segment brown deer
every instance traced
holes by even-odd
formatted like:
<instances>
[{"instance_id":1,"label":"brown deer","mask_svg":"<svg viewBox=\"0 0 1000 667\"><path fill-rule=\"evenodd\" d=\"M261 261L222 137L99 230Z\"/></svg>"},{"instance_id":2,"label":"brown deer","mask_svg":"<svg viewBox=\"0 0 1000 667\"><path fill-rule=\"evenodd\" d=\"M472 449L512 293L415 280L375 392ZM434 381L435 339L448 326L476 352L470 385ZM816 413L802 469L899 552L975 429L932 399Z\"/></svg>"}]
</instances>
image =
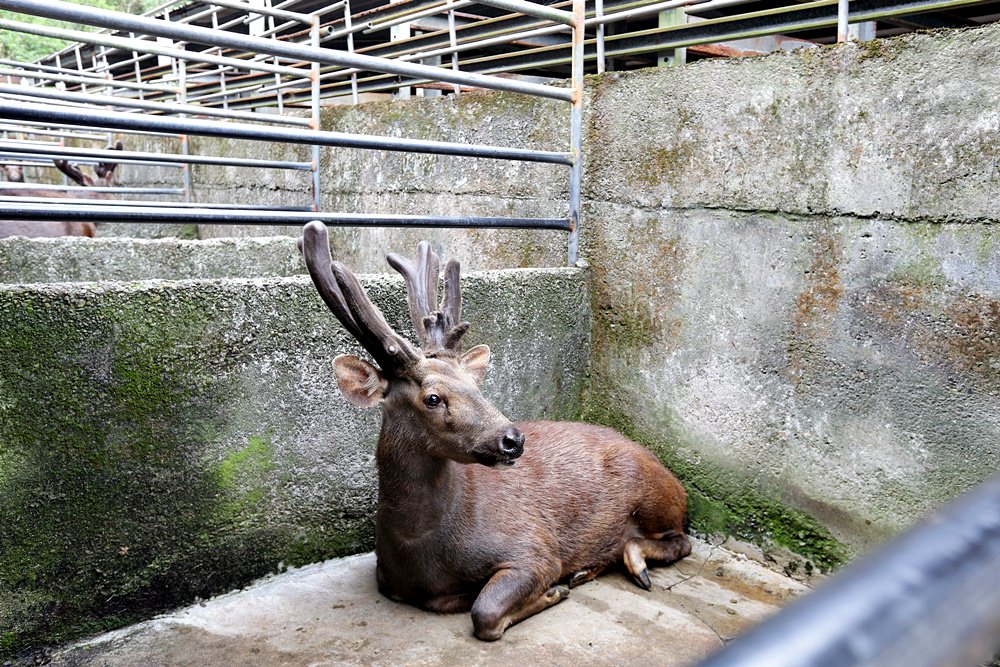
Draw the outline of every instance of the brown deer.
<instances>
[{"instance_id":1,"label":"brown deer","mask_svg":"<svg viewBox=\"0 0 1000 667\"><path fill-rule=\"evenodd\" d=\"M81 236L94 237L96 233L96 224L92 222L31 221L12 220L0 222L0 238L12 236L41 237ZM53 160L54 165L63 173L79 185L87 187L106 187L112 185L114 174L117 164L112 162L99 162L94 168L96 179L81 171L79 167L64 160ZM0 189L0 196L37 197L60 199L78 198L91 199L111 199L114 195L98 192L74 193L34 188L27 184L24 189ZM21 168L9 165L4 168L8 182L24 183ZM123 150L123 143L119 141L113 147L108 145L108 149Z\"/></svg>"},{"instance_id":2,"label":"brown deer","mask_svg":"<svg viewBox=\"0 0 1000 667\"><path fill-rule=\"evenodd\" d=\"M685 533L686 493L675 477L647 450L610 429L585 424L537 421L512 423L479 391L490 359L490 348L480 344L463 353L461 339L470 323L461 321L460 268L454 259L446 265L444 302L435 310L440 262L425 241L419 245L417 264L391 253L386 261L404 276L408 291L410 316L422 348L417 348L392 329L351 272L331 258L325 225L312 221L299 242L318 293L347 330L371 354L378 367L350 354L334 359L335 380L347 401L358 407L382 406L382 426L376 450L379 485L375 529L378 590L389 598L439 613L471 611L475 637L490 641L499 639L508 627L567 598L569 588L588 581L620 561L637 585L650 590L646 559L667 564L689 555L691 548Z\"/></svg>"}]
</instances>

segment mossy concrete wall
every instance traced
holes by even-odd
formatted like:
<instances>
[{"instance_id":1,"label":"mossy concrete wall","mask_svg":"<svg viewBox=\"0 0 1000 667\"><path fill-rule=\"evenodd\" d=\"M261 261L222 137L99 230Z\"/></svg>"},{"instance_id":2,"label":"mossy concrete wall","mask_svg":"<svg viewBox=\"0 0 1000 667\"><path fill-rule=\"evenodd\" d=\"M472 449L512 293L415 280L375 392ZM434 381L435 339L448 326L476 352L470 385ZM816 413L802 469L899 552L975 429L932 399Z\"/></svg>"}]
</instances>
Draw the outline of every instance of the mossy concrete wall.
<instances>
[{"instance_id":1,"label":"mossy concrete wall","mask_svg":"<svg viewBox=\"0 0 1000 667\"><path fill-rule=\"evenodd\" d=\"M696 62L679 68L605 74L587 79L582 251L593 269L594 359L583 416L617 426L651 446L676 468L692 492L695 526L770 539L827 563L866 549L913 522L919 515L994 473L1000 463L1000 340L1000 285L997 226L1000 215L1000 24L976 29L940 32L755 58ZM324 204L348 211L561 214L565 211L566 170L461 159L324 150ZM554 103L501 94L476 95L324 110L328 129L555 149L567 148L568 111ZM382 255L425 235L473 267L556 266L564 261L565 235L551 232L389 230L340 230L332 234L334 251L352 265L383 271ZM210 181L218 194L229 180L219 172ZM284 198L294 187L274 184Z\"/></svg>"},{"instance_id":2,"label":"mossy concrete wall","mask_svg":"<svg viewBox=\"0 0 1000 667\"><path fill-rule=\"evenodd\" d=\"M66 282L128 281L157 279L170 280L305 275L306 270L294 239L287 237L247 238L227 238L198 241L173 238L149 239L121 237L89 238L80 237L55 239L12 237L0 240L0 284Z\"/></svg>"},{"instance_id":3,"label":"mossy concrete wall","mask_svg":"<svg viewBox=\"0 0 1000 667\"><path fill-rule=\"evenodd\" d=\"M228 590L269 572L371 548L376 484L373 458L380 414L351 407L338 395L330 367L335 354L359 350L322 303L307 276L246 279L6 285L0 287L0 659L26 646L35 646L113 626L171 604ZM574 268L470 273L463 278L465 315L474 323L467 344L489 343L495 357L483 390L513 419L577 416L589 345L589 312L585 273ZM383 275L361 278L398 330L410 330L402 279Z\"/></svg>"}]
</instances>

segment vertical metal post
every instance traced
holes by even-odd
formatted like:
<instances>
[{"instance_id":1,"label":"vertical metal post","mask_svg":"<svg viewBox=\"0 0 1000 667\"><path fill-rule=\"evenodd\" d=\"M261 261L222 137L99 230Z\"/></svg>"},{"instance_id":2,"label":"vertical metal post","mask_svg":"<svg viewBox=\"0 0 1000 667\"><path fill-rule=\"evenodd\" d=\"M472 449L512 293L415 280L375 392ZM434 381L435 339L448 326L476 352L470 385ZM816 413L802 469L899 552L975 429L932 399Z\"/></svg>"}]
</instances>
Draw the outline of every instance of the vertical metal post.
<instances>
[{"instance_id":1,"label":"vertical metal post","mask_svg":"<svg viewBox=\"0 0 1000 667\"><path fill-rule=\"evenodd\" d=\"M579 250L581 191L583 161L582 146L582 129L584 69L585 13L585 0L573 0L572 53L572 100L570 138L571 145L570 151L573 156L573 163L570 174L569 195L569 214L572 228L569 236L568 265L574 265L578 258Z\"/></svg>"},{"instance_id":2,"label":"vertical metal post","mask_svg":"<svg viewBox=\"0 0 1000 667\"><path fill-rule=\"evenodd\" d=\"M312 62L310 71L311 87L311 129L320 130L320 66L318 62ZM313 211L320 211L320 150L318 145L313 144L311 148L312 172L312 203ZM317 13L313 15L310 31L311 42L313 47L320 48L320 17Z\"/></svg>"},{"instance_id":3,"label":"vertical metal post","mask_svg":"<svg viewBox=\"0 0 1000 667\"><path fill-rule=\"evenodd\" d=\"M187 99L186 82L186 62L182 59L177 59L178 84L179 88L177 96L180 104L186 104ZM181 170L184 192L182 201L190 203L192 201L191 174L191 166L188 162L183 162ZM180 144L180 153L185 156L189 154L189 138L187 134L179 134Z\"/></svg>"},{"instance_id":4,"label":"vertical metal post","mask_svg":"<svg viewBox=\"0 0 1000 667\"><path fill-rule=\"evenodd\" d=\"M347 33L347 42L348 52L354 54L354 41L352 27L352 12L350 4L350 0L346 0L344 4L344 28ZM352 72L351 76L352 98L352 103L358 105L358 95L357 74Z\"/></svg>"},{"instance_id":5,"label":"vertical metal post","mask_svg":"<svg viewBox=\"0 0 1000 667\"><path fill-rule=\"evenodd\" d=\"M848 0L838 0L837 42L839 43L848 41L849 37L848 18L849 13L848 4Z\"/></svg>"},{"instance_id":6,"label":"vertical metal post","mask_svg":"<svg viewBox=\"0 0 1000 667\"><path fill-rule=\"evenodd\" d=\"M457 37L454 10L449 8L448 15L449 43L451 48L455 49L457 46ZM459 59L457 49L452 55L452 67L453 71L459 71ZM461 86L457 82L454 86L454 94L459 95L461 91Z\"/></svg>"},{"instance_id":7,"label":"vertical metal post","mask_svg":"<svg viewBox=\"0 0 1000 667\"><path fill-rule=\"evenodd\" d=\"M664 11L658 14L658 24L660 28L687 24L687 14L684 7L677 8ZM657 66L678 66L686 63L686 47L680 47L665 52L658 57L657 62Z\"/></svg>"},{"instance_id":8,"label":"vertical metal post","mask_svg":"<svg viewBox=\"0 0 1000 667\"><path fill-rule=\"evenodd\" d=\"M596 30L596 47L597 69L598 74L602 73L606 71L605 45L605 23L598 23ZM604 15L603 0L595 0L595 17L601 17Z\"/></svg>"}]
</instances>

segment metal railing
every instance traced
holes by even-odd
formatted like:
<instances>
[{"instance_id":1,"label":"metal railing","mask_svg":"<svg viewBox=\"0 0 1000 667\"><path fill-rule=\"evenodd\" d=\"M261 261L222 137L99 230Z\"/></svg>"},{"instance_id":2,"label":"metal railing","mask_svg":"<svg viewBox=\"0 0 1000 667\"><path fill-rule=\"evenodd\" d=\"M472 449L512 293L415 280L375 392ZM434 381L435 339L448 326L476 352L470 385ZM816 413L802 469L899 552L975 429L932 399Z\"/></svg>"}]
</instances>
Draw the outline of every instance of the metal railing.
<instances>
[{"instance_id":1,"label":"metal railing","mask_svg":"<svg viewBox=\"0 0 1000 667\"><path fill-rule=\"evenodd\" d=\"M90 188L91 192L181 196L184 201L88 201L82 188L51 186L67 195L46 200L43 187L28 186L30 197L10 197L0 188L0 219L116 222L297 225L316 218L330 224L354 225L527 228L569 231L569 261L576 261L581 169L583 0L575 0L573 13L515 0L491 0L569 27L574 37L570 62L576 60L570 88L326 48L320 17L330 6L311 14L288 11L281 6L253 7L231 0L213 0L213 7L247 12L305 27L307 42L278 38L275 25L255 35L175 21L110 11L53 0L1 0L0 8L72 23L102 26L105 30L94 33L9 20L0 21L0 28L71 38L106 49L129 49L135 78L126 82L113 77L106 58L93 57L91 66L74 69L62 63L0 67L0 116L6 138L0 142L0 159L22 165L44 164L48 160L110 161L182 169L183 188ZM320 148L341 147L541 163L569 170L568 209L566 217L508 217L337 213L321 211ZM455 87L500 90L569 104L570 150L558 151L344 133L318 129L323 67L387 74L409 82L449 84ZM294 170L311 173L311 203L301 208L226 205L192 206L190 169L195 164ZM189 135L308 146L311 159L298 161L236 158L190 154ZM178 136L182 150L168 154L67 145L100 140L103 132ZM207 95L199 83L211 66L211 84L226 90L224 95ZM272 93L265 102L242 104L249 88L258 98L265 87ZM271 77L267 87L239 83L242 77ZM139 66L150 58L157 58L156 68ZM78 44L73 59L83 63ZM295 90L294 103L286 97Z\"/></svg>"},{"instance_id":2,"label":"metal railing","mask_svg":"<svg viewBox=\"0 0 1000 667\"><path fill-rule=\"evenodd\" d=\"M699 667L976 667L1000 649L1000 475L988 481L923 521L919 526L884 545L881 549L851 566L753 630L733 641Z\"/></svg>"},{"instance_id":3,"label":"metal railing","mask_svg":"<svg viewBox=\"0 0 1000 667\"><path fill-rule=\"evenodd\" d=\"M890 34L901 16L914 25L938 26L926 13L948 10L949 21L961 11L1000 14L998 0L821 0L777 6L764 0L560 0L549 5L519 0L261 0L252 4L238 0L172 0L141 17L54 0L0 0L0 9L101 28L93 31L0 18L0 28L67 40L73 44L35 64L0 60L0 162L33 168L61 158L92 163L111 157L90 143L106 141L109 132L177 137L177 150L158 155L128 150L116 153L114 161L177 169L180 195L152 191L172 220L178 203L194 203L193 171L204 165L291 170L308 177L309 201L297 208L321 213L320 151L324 147L348 147L537 162L569 169L565 217L526 218L420 216L446 225L509 226L513 224L569 231L569 261L576 261L581 205L583 75L592 72L684 61L688 55L743 54L787 46L843 41L867 24L867 35ZM458 94L471 89L502 90L569 104L569 144L566 151L516 149L320 131L321 103L358 102L365 95ZM193 155L189 136L212 136L307 145L301 160L239 160L222 155ZM0 218L36 219L42 213L5 202ZM45 203L58 220L73 205L66 199ZM260 219L259 212L272 209L231 205L229 211L245 211L244 219ZM292 224L292 219L276 215L269 225ZM569 80L569 86L547 83L553 78ZM766 46L760 40L781 36Z\"/></svg>"}]
</instances>

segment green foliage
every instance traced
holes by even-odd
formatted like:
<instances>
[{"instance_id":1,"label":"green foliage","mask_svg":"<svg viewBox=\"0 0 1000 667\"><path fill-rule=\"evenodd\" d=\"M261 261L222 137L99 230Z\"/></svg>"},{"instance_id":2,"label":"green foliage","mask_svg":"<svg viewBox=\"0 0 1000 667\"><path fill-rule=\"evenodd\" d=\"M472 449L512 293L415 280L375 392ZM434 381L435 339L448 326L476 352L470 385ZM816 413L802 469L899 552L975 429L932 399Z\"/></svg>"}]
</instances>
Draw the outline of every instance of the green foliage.
<instances>
[{"instance_id":1,"label":"green foliage","mask_svg":"<svg viewBox=\"0 0 1000 667\"><path fill-rule=\"evenodd\" d=\"M63 40L7 30L0 30L0 57L25 62L31 62L52 54L72 44ZM134 14L140 14L151 9L160 4L159 0L69 0L73 3ZM31 16L9 11L0 11L0 18L30 23L82 30L93 30L97 28ZM75 66L75 62L67 65Z\"/></svg>"}]
</instances>

